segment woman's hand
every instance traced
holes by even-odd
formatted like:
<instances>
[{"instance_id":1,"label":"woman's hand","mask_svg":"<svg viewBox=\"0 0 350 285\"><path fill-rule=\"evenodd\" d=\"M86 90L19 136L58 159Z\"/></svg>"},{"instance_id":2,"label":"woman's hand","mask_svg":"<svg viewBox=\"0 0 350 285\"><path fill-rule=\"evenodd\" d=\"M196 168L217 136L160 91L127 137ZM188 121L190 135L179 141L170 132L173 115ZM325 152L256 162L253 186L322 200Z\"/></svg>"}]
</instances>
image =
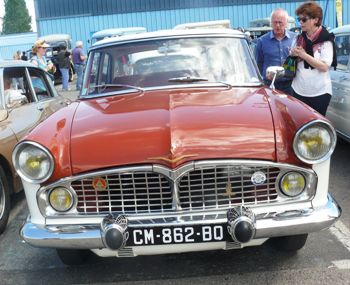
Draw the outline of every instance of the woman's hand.
<instances>
[{"instance_id":1,"label":"woman's hand","mask_svg":"<svg viewBox=\"0 0 350 285\"><path fill-rule=\"evenodd\" d=\"M324 62L318 59L317 59L310 55L306 53L306 51L301 47L299 46L294 48L290 51L290 55L293 56L295 56L305 61L314 68L322 72L325 72L329 70L329 66Z\"/></svg>"},{"instance_id":2,"label":"woman's hand","mask_svg":"<svg viewBox=\"0 0 350 285\"><path fill-rule=\"evenodd\" d=\"M291 48L290 55L293 56L298 57L302 59L305 59L305 55L307 54L303 48L299 46L296 47L292 49Z\"/></svg>"}]
</instances>

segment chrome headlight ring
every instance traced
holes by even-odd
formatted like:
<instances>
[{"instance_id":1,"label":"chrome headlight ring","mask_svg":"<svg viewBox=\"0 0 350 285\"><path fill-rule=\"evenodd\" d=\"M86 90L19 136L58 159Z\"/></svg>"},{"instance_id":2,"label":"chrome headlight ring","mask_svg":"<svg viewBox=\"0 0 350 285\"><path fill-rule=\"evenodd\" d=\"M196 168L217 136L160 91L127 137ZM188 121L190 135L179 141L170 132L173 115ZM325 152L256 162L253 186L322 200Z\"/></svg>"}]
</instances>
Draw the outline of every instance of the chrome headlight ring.
<instances>
[{"instance_id":1,"label":"chrome headlight ring","mask_svg":"<svg viewBox=\"0 0 350 285\"><path fill-rule=\"evenodd\" d=\"M52 174L54 170L54 161L53 157L49 151L44 147L38 143L30 141L24 141L16 145L12 155L13 164L17 172L22 179L28 182L33 183L39 184L49 179Z\"/></svg>"},{"instance_id":2,"label":"chrome headlight ring","mask_svg":"<svg viewBox=\"0 0 350 285\"><path fill-rule=\"evenodd\" d=\"M306 124L299 129L296 134L293 141L293 148L296 155L300 160L304 162L309 164L313 164L320 163L328 159L332 154L334 150L336 145L337 137L336 132L332 125L326 121L320 120L315 120Z\"/></svg>"}]
</instances>

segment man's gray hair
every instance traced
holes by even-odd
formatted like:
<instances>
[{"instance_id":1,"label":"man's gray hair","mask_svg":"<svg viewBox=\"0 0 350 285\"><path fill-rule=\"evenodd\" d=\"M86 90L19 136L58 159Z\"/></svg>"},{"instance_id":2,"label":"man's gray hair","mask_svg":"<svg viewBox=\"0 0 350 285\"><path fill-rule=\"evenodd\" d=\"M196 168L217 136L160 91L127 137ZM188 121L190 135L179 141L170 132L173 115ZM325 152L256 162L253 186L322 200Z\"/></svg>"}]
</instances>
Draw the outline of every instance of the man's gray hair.
<instances>
[{"instance_id":1,"label":"man's gray hair","mask_svg":"<svg viewBox=\"0 0 350 285\"><path fill-rule=\"evenodd\" d=\"M76 47L80 47L79 48L83 47L83 42L81 41L77 41L76 43Z\"/></svg>"},{"instance_id":2,"label":"man's gray hair","mask_svg":"<svg viewBox=\"0 0 350 285\"><path fill-rule=\"evenodd\" d=\"M285 9L281 8L276 8L278 9L273 10L270 16L270 26L272 23L272 17L274 13L279 12L284 14L285 16L286 22L288 22L288 17L289 17L288 13Z\"/></svg>"}]
</instances>

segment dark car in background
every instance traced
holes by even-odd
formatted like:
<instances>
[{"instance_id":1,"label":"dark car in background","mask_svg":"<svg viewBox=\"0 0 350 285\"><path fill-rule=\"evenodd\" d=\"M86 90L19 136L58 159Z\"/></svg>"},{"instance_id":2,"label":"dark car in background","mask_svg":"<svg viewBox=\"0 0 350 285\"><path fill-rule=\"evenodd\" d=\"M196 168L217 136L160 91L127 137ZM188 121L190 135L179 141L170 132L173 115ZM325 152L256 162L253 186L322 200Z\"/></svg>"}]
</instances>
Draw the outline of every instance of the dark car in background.
<instances>
[{"instance_id":1,"label":"dark car in background","mask_svg":"<svg viewBox=\"0 0 350 285\"><path fill-rule=\"evenodd\" d=\"M50 60L55 64L56 70L54 74L54 80L55 84L60 83L61 81L61 74L56 58L61 46L63 45L67 47L67 51L71 52L72 48L72 43L70 35L66 34L50 34L52 35L48 35L40 37L40 39L42 39L46 41L50 46L47 50L45 55L47 60ZM71 66L69 72L69 81L73 81L74 71L74 66L72 62L71 61Z\"/></svg>"}]
</instances>

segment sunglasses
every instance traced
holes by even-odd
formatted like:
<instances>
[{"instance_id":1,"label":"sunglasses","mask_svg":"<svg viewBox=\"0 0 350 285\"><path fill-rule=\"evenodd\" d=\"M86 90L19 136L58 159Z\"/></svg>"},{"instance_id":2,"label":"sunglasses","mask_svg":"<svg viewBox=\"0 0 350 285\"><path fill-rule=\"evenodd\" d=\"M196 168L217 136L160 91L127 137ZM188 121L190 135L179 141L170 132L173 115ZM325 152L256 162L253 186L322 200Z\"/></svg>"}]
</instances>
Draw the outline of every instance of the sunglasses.
<instances>
[{"instance_id":1,"label":"sunglasses","mask_svg":"<svg viewBox=\"0 0 350 285\"><path fill-rule=\"evenodd\" d=\"M306 22L311 18L307 17L299 17L297 18L298 22L306 23L304 22Z\"/></svg>"}]
</instances>

